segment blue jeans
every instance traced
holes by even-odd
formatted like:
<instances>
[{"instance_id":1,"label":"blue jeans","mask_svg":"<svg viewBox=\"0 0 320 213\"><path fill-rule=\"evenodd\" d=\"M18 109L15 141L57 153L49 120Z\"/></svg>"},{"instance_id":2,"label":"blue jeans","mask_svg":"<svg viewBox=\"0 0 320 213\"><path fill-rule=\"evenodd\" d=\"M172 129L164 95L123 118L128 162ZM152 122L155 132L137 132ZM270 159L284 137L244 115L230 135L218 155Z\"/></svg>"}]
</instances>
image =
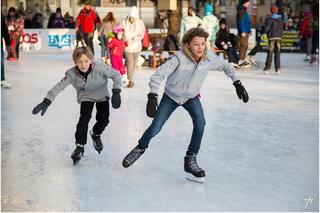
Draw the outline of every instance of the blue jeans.
<instances>
[{"instance_id":1,"label":"blue jeans","mask_svg":"<svg viewBox=\"0 0 320 213\"><path fill-rule=\"evenodd\" d=\"M152 123L142 136L139 141L139 147L146 148L150 142L151 139L160 132L161 128L168 119L175 109L177 109L180 105L178 104L165 94L164 94L162 98L154 119L153 119ZM182 105L189 113L193 121L193 130L190 144L187 150L194 154L197 154L200 148L201 143L205 125L205 121L203 109L200 101L198 96L194 97L196 98L189 99L186 103Z\"/></svg>"}]
</instances>

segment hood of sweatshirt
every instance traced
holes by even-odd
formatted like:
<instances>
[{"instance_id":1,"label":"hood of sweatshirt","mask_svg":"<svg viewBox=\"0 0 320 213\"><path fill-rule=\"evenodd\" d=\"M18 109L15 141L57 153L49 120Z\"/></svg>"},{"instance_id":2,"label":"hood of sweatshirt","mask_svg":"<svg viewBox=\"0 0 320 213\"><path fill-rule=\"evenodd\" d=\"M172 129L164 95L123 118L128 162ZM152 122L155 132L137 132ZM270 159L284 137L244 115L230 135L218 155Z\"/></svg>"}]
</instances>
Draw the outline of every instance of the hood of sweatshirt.
<instances>
[{"instance_id":1,"label":"hood of sweatshirt","mask_svg":"<svg viewBox=\"0 0 320 213\"><path fill-rule=\"evenodd\" d=\"M271 15L271 18L276 19L282 19L282 16L280 14L274 13Z\"/></svg>"}]
</instances>

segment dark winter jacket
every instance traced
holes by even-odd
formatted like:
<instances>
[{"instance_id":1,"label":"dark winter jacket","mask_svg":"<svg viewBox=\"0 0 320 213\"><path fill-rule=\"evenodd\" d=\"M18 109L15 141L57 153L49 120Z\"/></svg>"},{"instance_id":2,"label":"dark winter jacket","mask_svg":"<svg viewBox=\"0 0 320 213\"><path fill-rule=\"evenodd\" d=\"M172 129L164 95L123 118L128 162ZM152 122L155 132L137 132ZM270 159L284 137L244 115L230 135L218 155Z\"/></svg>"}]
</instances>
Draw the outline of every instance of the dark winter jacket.
<instances>
[{"instance_id":1,"label":"dark winter jacket","mask_svg":"<svg viewBox=\"0 0 320 213\"><path fill-rule=\"evenodd\" d=\"M4 40L7 47L11 46L10 45L10 37L8 29L3 16L1 16L1 48L3 48L3 40Z\"/></svg>"},{"instance_id":2,"label":"dark winter jacket","mask_svg":"<svg viewBox=\"0 0 320 213\"><path fill-rule=\"evenodd\" d=\"M251 20L246 7L242 5L241 5L237 7L237 18L236 16L237 24L238 33L239 35L243 32L250 33L251 31Z\"/></svg>"},{"instance_id":3,"label":"dark winter jacket","mask_svg":"<svg viewBox=\"0 0 320 213\"><path fill-rule=\"evenodd\" d=\"M281 39L283 35L284 27L284 23L282 19L281 15L277 14L273 14L267 18L262 29L262 33L266 33L268 37L269 40Z\"/></svg>"},{"instance_id":4,"label":"dark winter jacket","mask_svg":"<svg viewBox=\"0 0 320 213\"><path fill-rule=\"evenodd\" d=\"M221 42L223 42L227 43L228 41L231 42L232 46L235 47L236 47L236 37L233 33L229 33L229 31L225 29L221 29L217 32L216 37L216 39L215 44L218 49L223 49L223 45L222 47Z\"/></svg>"}]
</instances>

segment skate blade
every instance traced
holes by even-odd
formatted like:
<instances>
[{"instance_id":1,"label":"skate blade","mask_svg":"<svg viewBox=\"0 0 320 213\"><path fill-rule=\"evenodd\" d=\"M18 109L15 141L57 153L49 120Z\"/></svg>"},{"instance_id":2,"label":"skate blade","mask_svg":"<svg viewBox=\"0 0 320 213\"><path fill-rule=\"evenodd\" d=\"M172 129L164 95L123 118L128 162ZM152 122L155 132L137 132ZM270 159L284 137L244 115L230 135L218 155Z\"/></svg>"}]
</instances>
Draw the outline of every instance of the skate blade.
<instances>
[{"instance_id":1,"label":"skate blade","mask_svg":"<svg viewBox=\"0 0 320 213\"><path fill-rule=\"evenodd\" d=\"M204 183L205 181L205 177L196 177L191 174L186 174L186 179L194 182L200 183Z\"/></svg>"}]
</instances>

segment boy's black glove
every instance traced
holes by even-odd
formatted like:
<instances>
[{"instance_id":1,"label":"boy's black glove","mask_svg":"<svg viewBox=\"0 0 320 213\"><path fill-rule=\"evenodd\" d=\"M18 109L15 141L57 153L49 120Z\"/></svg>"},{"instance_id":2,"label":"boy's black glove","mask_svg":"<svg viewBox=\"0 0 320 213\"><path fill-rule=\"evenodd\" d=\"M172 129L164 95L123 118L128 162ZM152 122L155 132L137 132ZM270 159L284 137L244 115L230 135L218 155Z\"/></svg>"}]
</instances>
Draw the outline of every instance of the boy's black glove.
<instances>
[{"instance_id":1,"label":"boy's black glove","mask_svg":"<svg viewBox=\"0 0 320 213\"><path fill-rule=\"evenodd\" d=\"M158 104L158 100L157 102L158 95L154 93L149 93L148 96L148 100L146 108L146 112L147 116L152 117L150 118L154 118L157 110Z\"/></svg>"},{"instance_id":2,"label":"boy's black glove","mask_svg":"<svg viewBox=\"0 0 320 213\"><path fill-rule=\"evenodd\" d=\"M249 98L247 91L245 89L242 84L240 80L238 80L233 83L233 84L236 88L237 96L238 94L239 99L242 99L244 103L248 102Z\"/></svg>"},{"instance_id":3,"label":"boy's black glove","mask_svg":"<svg viewBox=\"0 0 320 213\"><path fill-rule=\"evenodd\" d=\"M47 109L52 102L49 99L45 98L44 99L40 104L39 104L35 107L33 109L32 113L35 114L40 113L38 112L42 111L41 114L42 117L45 113Z\"/></svg>"},{"instance_id":4,"label":"boy's black glove","mask_svg":"<svg viewBox=\"0 0 320 213\"><path fill-rule=\"evenodd\" d=\"M121 99L120 95L121 89L112 89L112 94L113 92L111 100L112 106L115 110L116 109L120 108L121 103Z\"/></svg>"}]
</instances>

